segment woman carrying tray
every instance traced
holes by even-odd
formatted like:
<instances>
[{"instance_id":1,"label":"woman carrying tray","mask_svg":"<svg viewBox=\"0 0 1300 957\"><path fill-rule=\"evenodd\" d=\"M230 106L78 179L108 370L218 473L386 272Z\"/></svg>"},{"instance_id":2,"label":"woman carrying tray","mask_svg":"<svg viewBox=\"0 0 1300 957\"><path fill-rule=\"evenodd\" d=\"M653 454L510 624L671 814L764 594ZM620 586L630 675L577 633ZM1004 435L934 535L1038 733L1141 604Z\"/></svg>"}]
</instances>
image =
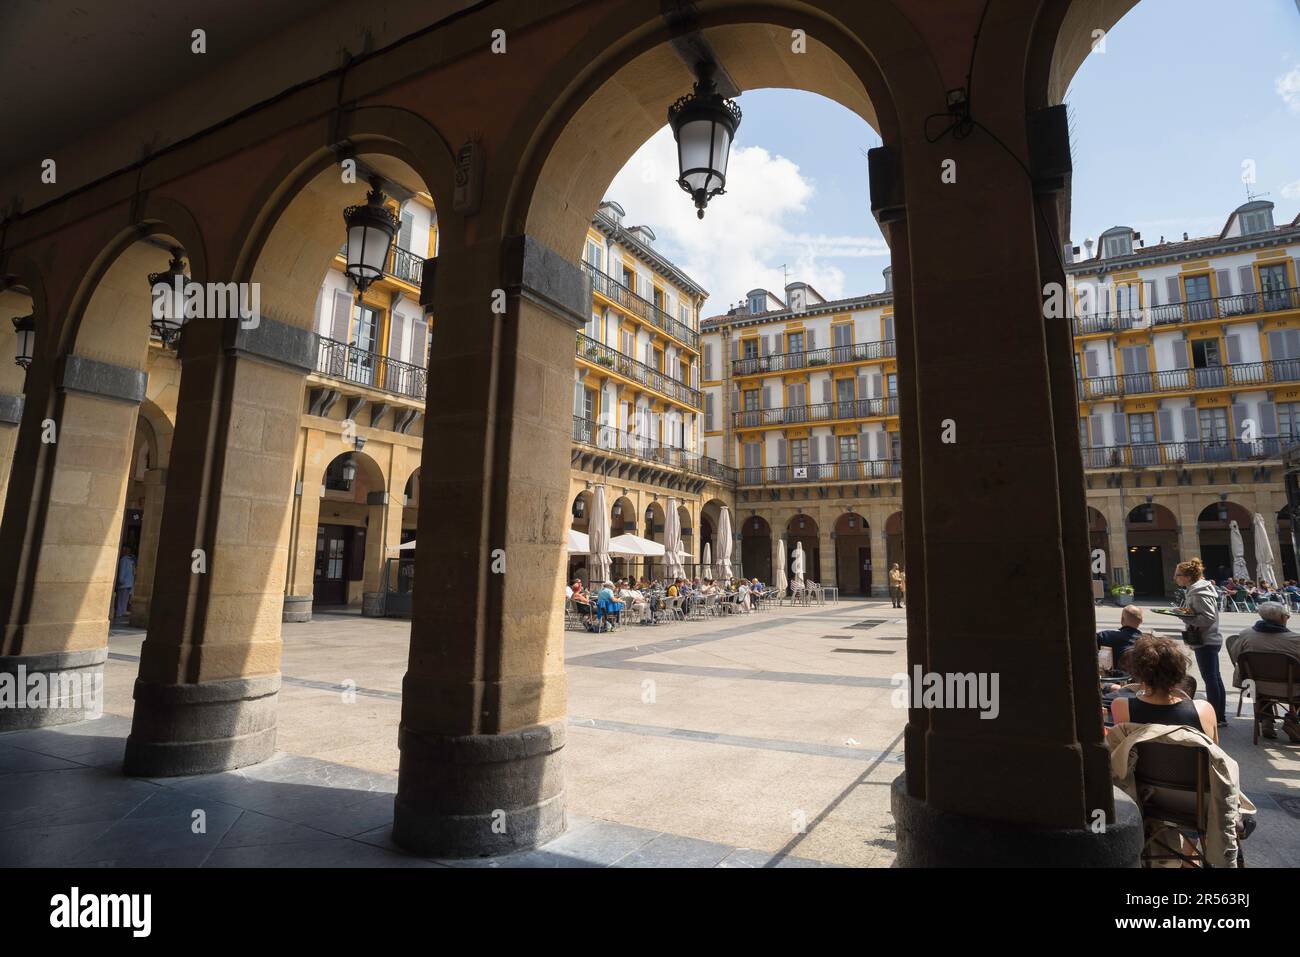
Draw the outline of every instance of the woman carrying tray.
<instances>
[{"instance_id":1,"label":"woman carrying tray","mask_svg":"<svg viewBox=\"0 0 1300 957\"><path fill-rule=\"evenodd\" d=\"M1226 728L1226 691L1220 672L1219 657L1222 640L1218 625L1218 596L1215 584L1203 577L1203 564L1198 557L1177 564L1174 581L1187 591L1180 616L1185 622L1184 640L1194 653L1202 676L1206 698L1213 707L1218 726Z\"/></svg>"}]
</instances>

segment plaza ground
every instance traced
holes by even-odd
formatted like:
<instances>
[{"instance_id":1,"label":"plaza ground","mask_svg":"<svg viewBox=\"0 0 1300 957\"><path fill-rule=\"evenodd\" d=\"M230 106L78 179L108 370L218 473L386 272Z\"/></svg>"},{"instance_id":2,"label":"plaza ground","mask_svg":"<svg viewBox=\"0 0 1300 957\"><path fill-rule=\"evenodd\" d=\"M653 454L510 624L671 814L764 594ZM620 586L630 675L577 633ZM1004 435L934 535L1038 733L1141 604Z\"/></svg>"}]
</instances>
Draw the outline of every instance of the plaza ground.
<instances>
[{"instance_id":1,"label":"plaza ground","mask_svg":"<svg viewBox=\"0 0 1300 957\"><path fill-rule=\"evenodd\" d=\"M902 771L902 733L907 711L892 706L893 676L906 670L905 620L887 601L846 600L825 606L772 608L761 613L647 627L630 625L608 636L568 632L569 724L565 760L570 831L541 850L497 861L438 862L405 855L388 840L398 765L397 734L410 623L321 613L308 624L285 624L277 757L259 766L197 778L125 779L120 770L143 631L115 629L110 638L104 717L80 725L0 735L0 865L207 866L436 866L440 863L548 866L891 866L895 857L888 784ZM1225 747L1241 764L1243 788L1259 808L1259 827L1245 847L1249 866L1300 866L1300 747L1281 737L1252 746L1249 702L1238 719L1236 691L1230 688ZM1222 630L1229 635L1249 625L1255 616L1226 614ZM1119 608L1098 607L1099 628L1118 624ZM1148 616L1148 627L1172 633L1159 616ZM193 833L196 809L204 811L205 830Z\"/></svg>"}]
</instances>

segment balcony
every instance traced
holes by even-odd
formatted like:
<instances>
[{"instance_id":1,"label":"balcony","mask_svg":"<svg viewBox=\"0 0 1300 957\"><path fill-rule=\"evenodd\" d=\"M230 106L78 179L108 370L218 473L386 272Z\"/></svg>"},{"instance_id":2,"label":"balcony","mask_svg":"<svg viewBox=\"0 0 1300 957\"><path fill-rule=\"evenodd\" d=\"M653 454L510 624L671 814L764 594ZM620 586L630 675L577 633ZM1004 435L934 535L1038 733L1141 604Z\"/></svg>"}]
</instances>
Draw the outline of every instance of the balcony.
<instances>
[{"instance_id":1,"label":"balcony","mask_svg":"<svg viewBox=\"0 0 1300 957\"><path fill-rule=\"evenodd\" d=\"M1212 367L1181 369L1086 378L1077 381L1077 393L1080 401L1093 401L1132 395L1187 392L1205 390L1256 388L1275 383L1300 381L1300 359L1283 359Z\"/></svg>"},{"instance_id":2,"label":"balcony","mask_svg":"<svg viewBox=\"0 0 1300 957\"><path fill-rule=\"evenodd\" d=\"M1289 288L1263 292L1258 292L1119 311L1096 315L1074 317L1074 335L1110 333L1220 319L1233 319L1245 316L1300 309L1300 290Z\"/></svg>"},{"instance_id":3,"label":"balcony","mask_svg":"<svg viewBox=\"0 0 1300 957\"><path fill-rule=\"evenodd\" d=\"M394 394L422 400L426 397L427 373L425 368L357 348L346 343L319 336L316 373Z\"/></svg>"},{"instance_id":4,"label":"balcony","mask_svg":"<svg viewBox=\"0 0 1300 957\"><path fill-rule=\"evenodd\" d=\"M701 391L692 388L681 381L627 356L623 353L579 332L576 343L576 353L577 357L595 365L603 367L651 389L697 411L702 407Z\"/></svg>"},{"instance_id":5,"label":"balcony","mask_svg":"<svg viewBox=\"0 0 1300 957\"><path fill-rule=\"evenodd\" d=\"M407 249L394 244L390 250L386 276L419 287L422 282L423 267L426 260ZM345 259L347 247L345 242L340 248L338 256Z\"/></svg>"},{"instance_id":6,"label":"balcony","mask_svg":"<svg viewBox=\"0 0 1300 957\"><path fill-rule=\"evenodd\" d=\"M755 356L732 360L732 372L735 377L797 370L849 363L893 358L896 354L895 340L890 339L830 347L809 351Z\"/></svg>"},{"instance_id":7,"label":"balcony","mask_svg":"<svg viewBox=\"0 0 1300 957\"><path fill-rule=\"evenodd\" d=\"M778 466L763 468L742 468L737 470L740 487L797 484L810 484L896 479L901 478L901 459L881 459L877 460Z\"/></svg>"},{"instance_id":8,"label":"balcony","mask_svg":"<svg viewBox=\"0 0 1300 957\"><path fill-rule=\"evenodd\" d=\"M817 404L736 411L733 415L734 428L757 428L775 426L785 426L891 416L898 415L898 400L896 395L878 398L837 401Z\"/></svg>"},{"instance_id":9,"label":"balcony","mask_svg":"<svg viewBox=\"0 0 1300 957\"><path fill-rule=\"evenodd\" d=\"M687 346L693 351L699 352L699 336L694 330L670 316L652 302L643 298L612 277L583 261L581 266L591 277L594 291L633 315L659 328Z\"/></svg>"},{"instance_id":10,"label":"balcony","mask_svg":"<svg viewBox=\"0 0 1300 957\"><path fill-rule=\"evenodd\" d=\"M736 470L699 453L690 451L680 447L662 444L654 439L632 433L579 416L573 416L573 439L575 443L597 449L619 453L645 461L702 475L732 486L736 484Z\"/></svg>"},{"instance_id":11,"label":"balcony","mask_svg":"<svg viewBox=\"0 0 1300 957\"><path fill-rule=\"evenodd\" d=\"M1280 458L1283 450L1295 442L1295 436L1261 438L1253 441L1231 440L1151 443L1095 448L1082 448L1085 469L1153 468L1256 461Z\"/></svg>"}]
</instances>

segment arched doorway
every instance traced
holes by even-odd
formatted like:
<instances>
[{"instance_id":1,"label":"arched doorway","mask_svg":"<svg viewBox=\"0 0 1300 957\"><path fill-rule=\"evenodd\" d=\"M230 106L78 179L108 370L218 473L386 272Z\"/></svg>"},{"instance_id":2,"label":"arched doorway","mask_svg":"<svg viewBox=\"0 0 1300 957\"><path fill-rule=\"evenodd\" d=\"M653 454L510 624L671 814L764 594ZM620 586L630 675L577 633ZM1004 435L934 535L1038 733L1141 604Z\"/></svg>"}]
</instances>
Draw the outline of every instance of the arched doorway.
<instances>
[{"instance_id":1,"label":"arched doorway","mask_svg":"<svg viewBox=\"0 0 1300 957\"><path fill-rule=\"evenodd\" d=\"M691 556L689 560L683 559L687 579L694 578L698 566L698 553L695 548L693 521L690 511L685 505L680 505L677 510L681 541L682 551Z\"/></svg>"},{"instance_id":2,"label":"arched doorway","mask_svg":"<svg viewBox=\"0 0 1300 957\"><path fill-rule=\"evenodd\" d=\"M903 515L902 511L896 511L887 518L884 529L886 538L886 573L896 564L905 571L903 528Z\"/></svg>"},{"instance_id":3,"label":"arched doorway","mask_svg":"<svg viewBox=\"0 0 1300 957\"><path fill-rule=\"evenodd\" d=\"M594 496L591 490L583 490L576 495L571 504L571 512L570 529L585 534L589 533L591 522L591 512ZM576 578L587 581L588 556L569 554L566 581L571 582Z\"/></svg>"},{"instance_id":4,"label":"arched doorway","mask_svg":"<svg viewBox=\"0 0 1300 957\"><path fill-rule=\"evenodd\" d=\"M638 530L638 524L636 508L631 498L625 495L615 499L611 506L610 527L610 535L612 539L625 534L636 535ZM611 556L611 575L615 580L632 576L635 571L634 561L623 557Z\"/></svg>"},{"instance_id":5,"label":"arched doorway","mask_svg":"<svg viewBox=\"0 0 1300 957\"><path fill-rule=\"evenodd\" d=\"M1280 570L1283 580L1294 581L1298 578L1296 559L1294 528L1289 507L1284 506L1277 512L1276 530L1279 546L1281 566Z\"/></svg>"},{"instance_id":6,"label":"arched doorway","mask_svg":"<svg viewBox=\"0 0 1300 957\"><path fill-rule=\"evenodd\" d=\"M756 514L744 519L741 528L741 562L747 576L759 578L762 583L770 585L773 581L771 528L766 519Z\"/></svg>"},{"instance_id":7,"label":"arched doorway","mask_svg":"<svg viewBox=\"0 0 1300 957\"><path fill-rule=\"evenodd\" d=\"M788 578L793 579L791 568L792 557L796 544L801 544L806 557L806 566L805 579L815 582L822 582L821 559L819 547L819 528L812 516L799 512L788 521L785 534L787 546L786 553L786 570Z\"/></svg>"},{"instance_id":8,"label":"arched doorway","mask_svg":"<svg viewBox=\"0 0 1300 957\"><path fill-rule=\"evenodd\" d=\"M871 595L876 570L872 567L871 552L871 530L865 516L851 511L837 517L832 537L835 543L836 565L836 578L841 594L854 595Z\"/></svg>"},{"instance_id":9,"label":"arched doorway","mask_svg":"<svg viewBox=\"0 0 1300 957\"><path fill-rule=\"evenodd\" d=\"M1206 506L1200 513L1197 521L1198 539L1201 559L1205 567L1205 576L1217 582L1232 577L1239 577L1238 572L1234 567L1234 558L1231 546L1231 523L1235 521L1242 537L1243 552L1248 578L1254 579L1256 564L1254 546L1255 536L1252 513L1239 504L1224 500Z\"/></svg>"},{"instance_id":10,"label":"arched doorway","mask_svg":"<svg viewBox=\"0 0 1300 957\"><path fill-rule=\"evenodd\" d=\"M378 592L384 546L380 529L383 505L376 493L382 493L385 486L382 470L374 459L360 451L342 453L331 460L322 475L313 582L313 607L326 608L361 604L365 592Z\"/></svg>"},{"instance_id":11,"label":"arched doorway","mask_svg":"<svg viewBox=\"0 0 1300 957\"><path fill-rule=\"evenodd\" d=\"M1128 571L1135 597L1160 598L1171 592L1175 567L1180 560L1177 520L1169 509L1160 504L1144 504L1132 508L1126 517L1126 532L1128 547Z\"/></svg>"}]
</instances>

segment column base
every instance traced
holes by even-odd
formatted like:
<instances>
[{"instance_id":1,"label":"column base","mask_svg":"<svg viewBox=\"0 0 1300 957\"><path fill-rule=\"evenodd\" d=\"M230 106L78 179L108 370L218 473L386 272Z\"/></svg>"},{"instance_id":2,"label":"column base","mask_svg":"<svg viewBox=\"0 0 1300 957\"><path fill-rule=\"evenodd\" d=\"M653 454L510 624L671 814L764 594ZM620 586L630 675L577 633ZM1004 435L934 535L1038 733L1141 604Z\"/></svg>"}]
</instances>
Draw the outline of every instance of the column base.
<instances>
[{"instance_id":1,"label":"column base","mask_svg":"<svg viewBox=\"0 0 1300 957\"><path fill-rule=\"evenodd\" d=\"M313 596L298 596L286 595L283 602L282 621L298 623L310 622L312 620Z\"/></svg>"},{"instance_id":2,"label":"column base","mask_svg":"<svg viewBox=\"0 0 1300 957\"><path fill-rule=\"evenodd\" d=\"M399 732L400 761L399 782L395 805L393 839L398 845L420 854L452 858L500 855L533 848L563 834L566 824L561 755L565 740L565 723L555 722L497 735L425 736L404 728Z\"/></svg>"},{"instance_id":3,"label":"column base","mask_svg":"<svg viewBox=\"0 0 1300 957\"><path fill-rule=\"evenodd\" d=\"M132 728L125 751L124 772L129 775L151 777L179 776L224 771L258 763L271 757L275 750L276 728L276 705L281 675L274 675L177 685L157 685L137 680L134 691L135 705Z\"/></svg>"},{"instance_id":4,"label":"column base","mask_svg":"<svg viewBox=\"0 0 1300 957\"><path fill-rule=\"evenodd\" d=\"M107 647L96 649L13 656L0 656L0 733L73 723L99 717L103 708L103 670L107 655Z\"/></svg>"},{"instance_id":5,"label":"column base","mask_svg":"<svg viewBox=\"0 0 1300 957\"><path fill-rule=\"evenodd\" d=\"M897 867L1008 867L1073 868L1090 867L1139 867L1143 836L1141 814L1134 801L1118 789L1114 789L1117 819L1100 834L1087 829L1053 829L1022 827L1006 822L986 820L937 810L907 794L904 774L900 774L891 785L891 808L897 831Z\"/></svg>"}]
</instances>

